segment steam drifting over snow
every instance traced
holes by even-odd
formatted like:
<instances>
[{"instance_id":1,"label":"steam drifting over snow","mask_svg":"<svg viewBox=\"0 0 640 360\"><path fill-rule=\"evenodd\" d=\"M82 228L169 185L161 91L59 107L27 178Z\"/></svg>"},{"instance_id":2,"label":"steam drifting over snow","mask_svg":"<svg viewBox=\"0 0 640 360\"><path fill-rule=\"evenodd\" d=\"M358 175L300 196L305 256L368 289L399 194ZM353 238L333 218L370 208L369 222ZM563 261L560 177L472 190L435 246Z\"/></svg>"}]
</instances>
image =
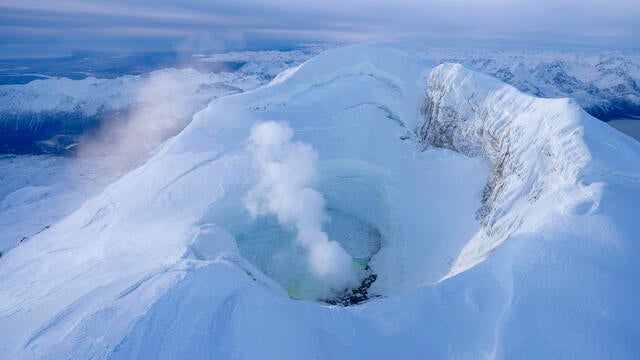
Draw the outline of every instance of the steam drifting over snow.
<instances>
[{"instance_id":1,"label":"steam drifting over snow","mask_svg":"<svg viewBox=\"0 0 640 360\"><path fill-rule=\"evenodd\" d=\"M179 132L201 105L210 99L206 98L196 102L192 93L193 84L181 79L171 72L161 71L150 74L140 85L135 94L135 103L140 104L131 110L129 116L121 121L114 121L105 124L97 139L90 138L83 142L80 150L82 154L91 155L95 153L113 153L133 158L138 158L170 136Z\"/></svg>"},{"instance_id":2,"label":"steam drifting over snow","mask_svg":"<svg viewBox=\"0 0 640 360\"><path fill-rule=\"evenodd\" d=\"M287 123L270 121L257 124L252 128L249 140L249 148L253 156L255 167L259 174L259 181L249 193L245 201L247 208L253 217L261 215L274 214L282 225L294 227L297 232L297 241L308 250L308 264L311 272L333 290L340 290L356 285L357 281L352 265L352 257L336 242L331 240L321 226L327 219L324 209L324 198L318 191L310 187L316 176L316 166L318 155L310 145L296 141L292 141L293 131Z\"/></svg>"},{"instance_id":3,"label":"steam drifting over snow","mask_svg":"<svg viewBox=\"0 0 640 360\"><path fill-rule=\"evenodd\" d=\"M450 64L434 68L396 50L373 46L355 46L328 52L307 62L273 85L212 101L178 135L163 144L153 156L64 219L0 258L0 352L5 358L158 359L194 358L293 359L314 357L331 359L432 357L437 358L556 358L566 353L581 358L638 358L640 310L637 306L640 250L637 206L640 202L640 144L581 111L573 101L535 99L492 79ZM290 226L291 239L326 233L357 259L365 259L378 276L370 291L384 296L355 306L331 306L287 298L289 281L297 279L291 259L306 258L296 253L280 262L276 251L260 253L264 262L283 264L279 269L249 258L250 250L273 249L283 226L276 224L262 232L236 230L251 216L244 209L253 202L253 212ZM480 222L475 215L484 200L495 223ZM313 194L316 188L323 194L332 222L323 225L323 201ZM291 128L279 123L254 127L255 119L286 120ZM360 244L373 243L372 251L353 251L355 234ZM485 200L483 189L489 180L498 194ZM189 256L195 242L208 252L204 256ZM464 139L473 141L470 153L461 147ZM313 182L317 155L319 182ZM292 201L304 195L316 202ZM453 268L463 270L440 281ZM488 237L473 235L489 229ZM257 168L258 185L252 188Z\"/></svg>"}]
</instances>

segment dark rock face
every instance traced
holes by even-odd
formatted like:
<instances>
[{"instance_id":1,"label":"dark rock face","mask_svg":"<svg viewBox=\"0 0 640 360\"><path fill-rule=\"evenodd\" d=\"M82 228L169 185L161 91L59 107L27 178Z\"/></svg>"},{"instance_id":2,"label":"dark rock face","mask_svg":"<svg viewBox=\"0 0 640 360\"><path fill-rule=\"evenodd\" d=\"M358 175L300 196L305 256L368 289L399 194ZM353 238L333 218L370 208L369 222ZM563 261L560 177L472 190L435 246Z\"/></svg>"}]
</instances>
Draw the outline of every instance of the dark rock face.
<instances>
[{"instance_id":1,"label":"dark rock face","mask_svg":"<svg viewBox=\"0 0 640 360\"><path fill-rule=\"evenodd\" d=\"M447 82L442 71L434 71L429 79L424 100L421 109L423 120L415 129L424 150L430 147L444 148L455 151L470 157L479 157L488 161L492 168L492 174L483 191L481 203L476 212L476 217L480 221L487 236L507 236L502 229L509 227L504 224L503 214L499 204L505 201L505 187L507 182L522 183L525 177L521 163L514 153L514 149L519 137L514 133L496 126L492 119L500 114L491 113L491 107L485 103L483 94L474 92L456 102L446 99L452 90Z\"/></svg>"},{"instance_id":2,"label":"dark rock face","mask_svg":"<svg viewBox=\"0 0 640 360\"><path fill-rule=\"evenodd\" d=\"M481 110L473 98L467 99L467 112L445 104L443 100L448 90L444 80L434 76L429 83L421 109L421 114L424 120L416 130L418 136L424 149L431 147L445 148L472 157L480 156L490 161L493 166L492 177L484 189L481 206L477 211L477 218L482 221L485 226L489 224L495 201L500 195L504 187L505 168L514 160L508 144L487 124L486 119L488 115L485 110ZM476 117L480 121L473 121Z\"/></svg>"},{"instance_id":3,"label":"dark rock face","mask_svg":"<svg viewBox=\"0 0 640 360\"><path fill-rule=\"evenodd\" d=\"M373 298L380 297L377 295L369 294L368 290L372 284L376 281L377 275L371 270L369 266L366 266L364 270L365 276L358 288L347 290L342 294L334 298L325 300L326 303L333 305L350 306L359 304Z\"/></svg>"},{"instance_id":4,"label":"dark rock face","mask_svg":"<svg viewBox=\"0 0 640 360\"><path fill-rule=\"evenodd\" d=\"M600 176L605 165L595 164L583 139L586 121L592 121L573 99L542 100L523 94L487 76L469 70L457 64L444 64L435 68L430 75L421 111L423 119L414 128L423 148L436 147L449 149L471 157L478 157L487 161L492 170L491 175L482 194L481 202L476 214L482 225L481 231L475 235L484 248L480 251L464 254L470 258L485 256L516 232L526 220L532 207L540 205L539 200L552 194L561 186L573 186L585 176ZM592 201L594 209L598 205Z\"/></svg>"}]
</instances>

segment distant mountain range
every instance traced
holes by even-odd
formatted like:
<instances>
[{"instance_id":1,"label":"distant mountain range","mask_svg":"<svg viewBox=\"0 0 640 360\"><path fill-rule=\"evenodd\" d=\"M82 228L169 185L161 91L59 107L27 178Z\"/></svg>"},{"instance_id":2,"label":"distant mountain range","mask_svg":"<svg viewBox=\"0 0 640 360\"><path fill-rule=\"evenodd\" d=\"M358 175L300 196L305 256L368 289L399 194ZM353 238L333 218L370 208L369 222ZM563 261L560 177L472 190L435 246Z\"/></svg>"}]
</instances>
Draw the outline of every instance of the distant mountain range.
<instances>
[{"instance_id":1,"label":"distant mountain range","mask_svg":"<svg viewBox=\"0 0 640 360\"><path fill-rule=\"evenodd\" d=\"M538 97L552 98L567 97L573 98L590 114L604 121L640 115L640 53L626 52L577 50L571 51L548 50L530 51L517 50L471 49L462 50L427 47L418 47L413 50L419 56L439 63L446 62L459 63L493 76L528 94Z\"/></svg>"},{"instance_id":2,"label":"distant mountain range","mask_svg":"<svg viewBox=\"0 0 640 360\"><path fill-rule=\"evenodd\" d=\"M117 56L113 55L94 60L91 54L77 55L68 59L51 59L51 67L47 69L46 60L2 61L0 93L0 153L65 153L72 149L79 135L98 130L113 119L127 119L130 112L147 106L157 99L147 96L149 82L158 76L169 80L171 88L181 89L179 94L165 94L164 103L177 100L181 105L181 112L169 120L179 129L188 123L192 115L214 98L253 89L268 83L284 70L297 66L332 46L306 46L296 50L282 51L243 51L209 55L203 54L190 55L187 59L161 54ZM631 118L640 115L640 54L608 51L535 51L480 49L456 49L419 46L411 48L410 53L435 65L446 62L459 63L493 76L530 95L548 98L570 97L577 101L588 113L604 121L621 118ZM169 64L173 67L150 71L154 67L162 67Z\"/></svg>"}]
</instances>

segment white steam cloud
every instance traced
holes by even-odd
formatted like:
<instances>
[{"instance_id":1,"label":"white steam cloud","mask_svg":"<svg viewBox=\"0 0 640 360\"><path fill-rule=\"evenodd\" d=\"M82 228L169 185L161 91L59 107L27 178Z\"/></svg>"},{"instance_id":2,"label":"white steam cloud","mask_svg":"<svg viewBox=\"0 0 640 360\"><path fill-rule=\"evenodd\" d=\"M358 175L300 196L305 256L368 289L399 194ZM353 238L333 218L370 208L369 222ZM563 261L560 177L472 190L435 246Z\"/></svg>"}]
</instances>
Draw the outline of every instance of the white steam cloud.
<instances>
[{"instance_id":1,"label":"white steam cloud","mask_svg":"<svg viewBox=\"0 0 640 360\"><path fill-rule=\"evenodd\" d=\"M138 87L131 105L125 114L119 114L103 123L100 131L96 134L90 134L80 139L78 149L79 156L92 158L101 157L103 161L111 161L110 167L116 170L125 169L140 160L144 155L170 137L181 131L195 113L219 93L214 91L199 91L202 85L207 85L212 81L207 75L198 73L192 70L169 70L157 70L151 73L138 84L133 85Z\"/></svg>"},{"instance_id":2,"label":"white steam cloud","mask_svg":"<svg viewBox=\"0 0 640 360\"><path fill-rule=\"evenodd\" d=\"M319 192L310 187L316 175L317 154L311 146L298 141L291 141L294 132L287 123L270 121L257 124L252 129L249 141L249 149L252 153L256 168L259 173L259 179L256 185L248 194L245 204L252 216L275 214L282 225L294 227L297 231L297 241L309 251L308 263L311 273L336 292L356 285L357 279L352 263L352 258L337 242L330 240L327 234L323 231L322 226L327 217L324 211L324 198Z\"/></svg>"},{"instance_id":3,"label":"white steam cloud","mask_svg":"<svg viewBox=\"0 0 640 360\"><path fill-rule=\"evenodd\" d=\"M137 159L152 148L180 129L184 124L187 104L179 96L182 89L179 82L171 73L163 72L157 72L151 74L147 80L141 86L128 116L112 119L112 121L106 122L97 138L90 138L80 144L81 155L103 155L107 154L126 157L132 159Z\"/></svg>"}]
</instances>

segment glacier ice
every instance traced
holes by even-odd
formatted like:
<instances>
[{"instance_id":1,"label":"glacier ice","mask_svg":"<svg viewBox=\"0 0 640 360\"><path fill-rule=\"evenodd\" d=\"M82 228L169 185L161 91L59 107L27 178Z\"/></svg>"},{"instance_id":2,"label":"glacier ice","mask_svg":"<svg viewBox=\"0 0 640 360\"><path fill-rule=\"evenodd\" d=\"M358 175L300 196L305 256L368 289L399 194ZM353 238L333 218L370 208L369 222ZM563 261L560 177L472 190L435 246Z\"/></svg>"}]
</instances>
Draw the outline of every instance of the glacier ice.
<instances>
[{"instance_id":1,"label":"glacier ice","mask_svg":"<svg viewBox=\"0 0 640 360\"><path fill-rule=\"evenodd\" d=\"M635 219L640 198L640 145L587 114L573 101L536 99L487 76L448 63L437 67L393 49L369 45L335 49L313 58L271 85L210 102L181 133L165 142L149 159L86 202L75 212L0 258L0 352L11 358L265 358L324 358L521 357L635 358L639 350L638 265L640 227ZM294 237L272 217L253 222L242 201L255 183L256 170L245 142L255 121L288 121L297 140L314 147L318 157L316 190L326 199L326 233L354 256L363 256L379 276L370 291L383 296L356 306L345 307L291 299L283 285L304 267L285 247L275 248L270 240L275 234Z\"/></svg>"}]
</instances>

